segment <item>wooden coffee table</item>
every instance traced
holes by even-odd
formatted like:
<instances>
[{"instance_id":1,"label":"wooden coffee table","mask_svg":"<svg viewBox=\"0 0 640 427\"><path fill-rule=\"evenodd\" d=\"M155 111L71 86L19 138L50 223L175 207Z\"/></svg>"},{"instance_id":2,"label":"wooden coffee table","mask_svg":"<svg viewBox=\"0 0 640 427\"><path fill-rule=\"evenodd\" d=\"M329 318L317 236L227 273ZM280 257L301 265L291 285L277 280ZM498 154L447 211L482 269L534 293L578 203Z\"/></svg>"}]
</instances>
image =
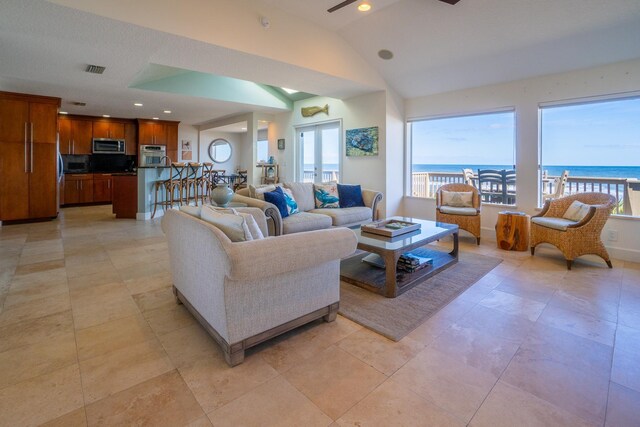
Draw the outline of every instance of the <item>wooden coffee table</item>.
<instances>
[{"instance_id":1,"label":"wooden coffee table","mask_svg":"<svg viewBox=\"0 0 640 427\"><path fill-rule=\"evenodd\" d=\"M458 261L458 233L459 229L458 225L405 217L393 217L387 219L394 219L421 224L421 229L392 238L385 237L370 233L364 232L358 227L353 229L357 236L358 242L357 248L367 252L359 254L341 261L341 280L387 297L394 298L426 279L449 267ZM397 270L398 260L402 254L420 248L420 256L427 256L433 259L433 264L412 273ZM449 252L433 246L424 247L428 244L447 236L453 236L453 249ZM374 267L361 260L370 253L378 254L384 260L385 268Z\"/></svg>"}]
</instances>

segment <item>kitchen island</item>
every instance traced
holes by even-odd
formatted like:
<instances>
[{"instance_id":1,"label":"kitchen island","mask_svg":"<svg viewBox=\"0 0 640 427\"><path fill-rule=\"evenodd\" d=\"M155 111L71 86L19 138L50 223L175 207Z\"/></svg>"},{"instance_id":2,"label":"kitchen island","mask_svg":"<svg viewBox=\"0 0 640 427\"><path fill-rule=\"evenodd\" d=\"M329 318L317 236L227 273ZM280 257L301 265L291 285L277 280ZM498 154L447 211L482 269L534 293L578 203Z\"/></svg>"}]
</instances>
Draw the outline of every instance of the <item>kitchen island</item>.
<instances>
[{"instance_id":1,"label":"kitchen island","mask_svg":"<svg viewBox=\"0 0 640 427\"><path fill-rule=\"evenodd\" d=\"M160 180L165 180L170 178L171 170L171 166L142 166L137 168L137 212L136 219L141 220L146 220L151 219L151 215L153 211L153 205L155 201L155 183ZM160 217L164 214L164 209L158 208L155 218ZM159 197L164 197L164 192L159 192Z\"/></svg>"}]
</instances>

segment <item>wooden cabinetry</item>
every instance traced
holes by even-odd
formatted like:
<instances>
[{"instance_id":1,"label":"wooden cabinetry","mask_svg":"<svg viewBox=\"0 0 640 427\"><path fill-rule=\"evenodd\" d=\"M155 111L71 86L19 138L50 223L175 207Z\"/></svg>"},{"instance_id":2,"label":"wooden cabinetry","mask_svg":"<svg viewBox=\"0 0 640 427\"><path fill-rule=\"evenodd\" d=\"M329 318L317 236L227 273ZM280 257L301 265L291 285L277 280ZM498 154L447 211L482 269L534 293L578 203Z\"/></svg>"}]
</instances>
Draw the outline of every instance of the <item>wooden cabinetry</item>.
<instances>
[{"instance_id":1,"label":"wooden cabinetry","mask_svg":"<svg viewBox=\"0 0 640 427\"><path fill-rule=\"evenodd\" d=\"M103 119L99 120L93 120L93 138L102 138L121 139L125 139L125 123L111 120L107 119Z\"/></svg>"},{"instance_id":2,"label":"wooden cabinetry","mask_svg":"<svg viewBox=\"0 0 640 427\"><path fill-rule=\"evenodd\" d=\"M113 203L112 210L116 217L117 218L136 218L137 210L137 176L133 175L117 175L113 177Z\"/></svg>"},{"instance_id":3,"label":"wooden cabinetry","mask_svg":"<svg viewBox=\"0 0 640 427\"><path fill-rule=\"evenodd\" d=\"M4 92L0 92L0 220L17 220L52 217L57 216L57 111L61 99Z\"/></svg>"},{"instance_id":4,"label":"wooden cabinetry","mask_svg":"<svg viewBox=\"0 0 640 427\"><path fill-rule=\"evenodd\" d=\"M137 128L134 122L125 123L124 127L125 137L125 146L127 155L138 155L138 147Z\"/></svg>"},{"instance_id":5,"label":"wooden cabinetry","mask_svg":"<svg viewBox=\"0 0 640 427\"><path fill-rule=\"evenodd\" d=\"M111 174L93 174L93 202L112 202L112 189L113 183Z\"/></svg>"},{"instance_id":6,"label":"wooden cabinetry","mask_svg":"<svg viewBox=\"0 0 640 427\"><path fill-rule=\"evenodd\" d=\"M61 154L80 154L84 155L92 153L92 121L84 118L77 118L73 116L60 116L59 123L59 145Z\"/></svg>"},{"instance_id":7,"label":"wooden cabinetry","mask_svg":"<svg viewBox=\"0 0 640 427\"><path fill-rule=\"evenodd\" d=\"M177 161L178 157L178 130L179 122L171 121L165 121L138 119L138 145L165 145L167 154L173 161Z\"/></svg>"},{"instance_id":8,"label":"wooden cabinetry","mask_svg":"<svg viewBox=\"0 0 640 427\"><path fill-rule=\"evenodd\" d=\"M93 202L93 178L92 174L66 174L64 181L64 203L68 204L89 203Z\"/></svg>"},{"instance_id":9,"label":"wooden cabinetry","mask_svg":"<svg viewBox=\"0 0 640 427\"><path fill-rule=\"evenodd\" d=\"M166 145L167 141L167 126L165 121L147 120L138 119L138 137L139 145Z\"/></svg>"}]
</instances>

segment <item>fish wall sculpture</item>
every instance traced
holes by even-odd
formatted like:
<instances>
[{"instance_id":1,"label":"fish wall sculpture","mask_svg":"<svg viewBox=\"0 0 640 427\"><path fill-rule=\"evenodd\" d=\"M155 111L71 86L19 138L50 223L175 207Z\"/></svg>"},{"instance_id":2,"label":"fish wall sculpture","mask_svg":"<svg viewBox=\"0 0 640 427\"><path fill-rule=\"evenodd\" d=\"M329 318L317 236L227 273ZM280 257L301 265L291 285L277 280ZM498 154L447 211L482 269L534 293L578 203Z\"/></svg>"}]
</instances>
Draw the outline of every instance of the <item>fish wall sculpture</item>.
<instances>
[{"instance_id":1,"label":"fish wall sculpture","mask_svg":"<svg viewBox=\"0 0 640 427\"><path fill-rule=\"evenodd\" d=\"M302 107L301 109L301 113L303 117L311 117L321 112L323 112L328 115L329 113L329 105L327 104L323 107L318 106L306 107Z\"/></svg>"}]
</instances>

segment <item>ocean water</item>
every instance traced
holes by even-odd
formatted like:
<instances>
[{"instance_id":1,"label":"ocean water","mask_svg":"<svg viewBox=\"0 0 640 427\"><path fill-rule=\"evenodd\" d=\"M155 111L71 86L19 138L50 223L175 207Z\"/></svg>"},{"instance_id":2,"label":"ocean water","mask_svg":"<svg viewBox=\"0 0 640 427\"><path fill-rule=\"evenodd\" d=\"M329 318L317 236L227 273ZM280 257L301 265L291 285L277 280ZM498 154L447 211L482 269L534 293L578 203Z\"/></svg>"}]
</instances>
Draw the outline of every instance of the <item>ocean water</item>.
<instances>
[{"instance_id":1,"label":"ocean water","mask_svg":"<svg viewBox=\"0 0 640 427\"><path fill-rule=\"evenodd\" d=\"M569 170L569 177L595 177L618 178L631 178L640 179L640 167L620 166L544 166L542 170L546 170L549 176L560 176L564 170ZM467 168L472 169L476 173L478 169L512 169L513 165L442 165L420 164L414 164L412 172L450 172L461 173L463 168Z\"/></svg>"}]
</instances>

